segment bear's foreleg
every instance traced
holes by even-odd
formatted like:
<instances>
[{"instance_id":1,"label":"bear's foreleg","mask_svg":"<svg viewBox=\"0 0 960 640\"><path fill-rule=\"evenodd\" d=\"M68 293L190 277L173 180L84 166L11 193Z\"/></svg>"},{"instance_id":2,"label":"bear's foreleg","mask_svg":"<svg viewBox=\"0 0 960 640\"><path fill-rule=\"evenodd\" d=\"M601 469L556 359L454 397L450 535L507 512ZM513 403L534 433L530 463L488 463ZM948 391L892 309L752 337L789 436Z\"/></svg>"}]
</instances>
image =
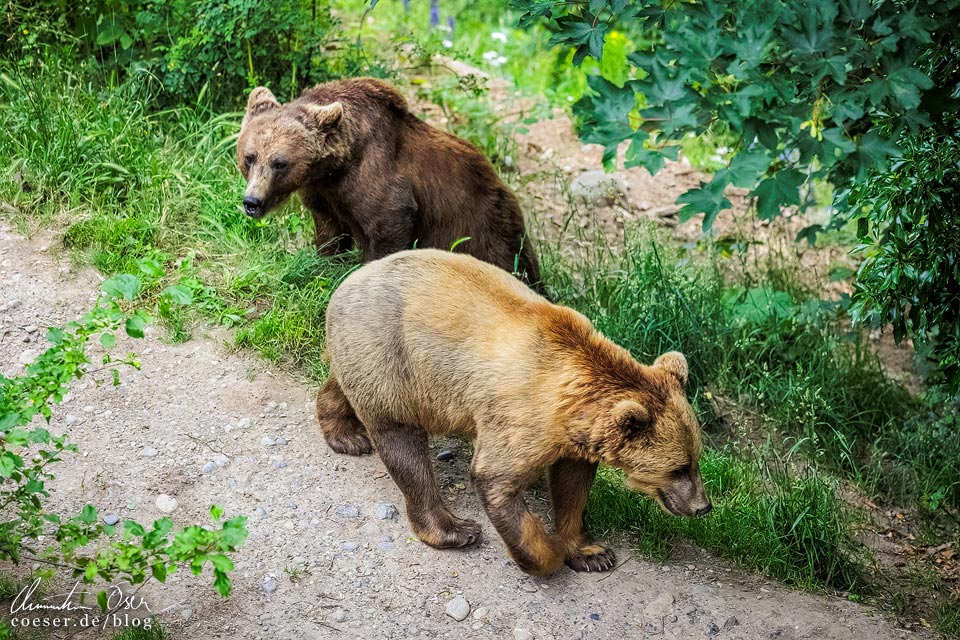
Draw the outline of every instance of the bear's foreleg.
<instances>
[{"instance_id":1,"label":"bear's foreleg","mask_svg":"<svg viewBox=\"0 0 960 640\"><path fill-rule=\"evenodd\" d=\"M437 548L464 547L481 539L481 526L473 520L457 518L445 506L435 477L432 460L429 453L427 433L420 427L405 425L381 419L365 421L377 450L389 473L404 495L408 518L414 532L422 542Z\"/></svg>"},{"instance_id":2,"label":"bear's foreleg","mask_svg":"<svg viewBox=\"0 0 960 640\"><path fill-rule=\"evenodd\" d=\"M611 569L615 562L615 553L604 545L591 543L583 532L583 515L597 469L597 464L581 460L562 458L551 466L549 475L557 535L565 544L567 552L565 563L576 571L605 571Z\"/></svg>"},{"instance_id":3,"label":"bear's foreleg","mask_svg":"<svg viewBox=\"0 0 960 640\"><path fill-rule=\"evenodd\" d=\"M316 413L320 427L329 446L337 453L356 456L368 454L372 451L371 443L364 425L360 422L332 373L318 394L316 402Z\"/></svg>"},{"instance_id":4,"label":"bear's foreleg","mask_svg":"<svg viewBox=\"0 0 960 640\"><path fill-rule=\"evenodd\" d=\"M497 472L496 465L491 465L491 472L475 466L472 472L475 488L486 513L506 545L512 558L523 571L536 575L548 575L560 568L566 557L567 551L563 541L547 532L539 518L530 513L523 498L523 493L537 476L529 474L521 476Z\"/></svg>"}]
</instances>

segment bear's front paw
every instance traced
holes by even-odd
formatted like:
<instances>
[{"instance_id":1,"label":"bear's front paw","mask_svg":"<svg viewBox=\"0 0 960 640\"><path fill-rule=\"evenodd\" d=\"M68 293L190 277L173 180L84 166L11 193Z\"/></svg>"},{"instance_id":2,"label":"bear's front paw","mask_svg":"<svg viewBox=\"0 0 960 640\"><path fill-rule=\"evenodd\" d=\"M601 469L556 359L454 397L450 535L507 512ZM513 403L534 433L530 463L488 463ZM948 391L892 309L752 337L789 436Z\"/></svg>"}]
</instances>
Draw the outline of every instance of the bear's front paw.
<instances>
[{"instance_id":1,"label":"bear's front paw","mask_svg":"<svg viewBox=\"0 0 960 640\"><path fill-rule=\"evenodd\" d=\"M446 515L435 519L432 525L424 526L415 526L414 529L420 539L427 544L436 548L456 548L468 546L480 541L482 537L482 530L479 524L473 520L463 519L450 515Z\"/></svg>"},{"instance_id":2,"label":"bear's front paw","mask_svg":"<svg viewBox=\"0 0 960 640\"><path fill-rule=\"evenodd\" d=\"M566 564L572 569L576 571L607 571L613 568L615 564L616 558L614 551L608 547L598 544L582 545L577 551L566 558Z\"/></svg>"},{"instance_id":3,"label":"bear's front paw","mask_svg":"<svg viewBox=\"0 0 960 640\"><path fill-rule=\"evenodd\" d=\"M325 434L326 440L331 449L338 453L353 456L359 456L368 454L372 452L372 446L369 438L366 433L354 433Z\"/></svg>"}]
</instances>

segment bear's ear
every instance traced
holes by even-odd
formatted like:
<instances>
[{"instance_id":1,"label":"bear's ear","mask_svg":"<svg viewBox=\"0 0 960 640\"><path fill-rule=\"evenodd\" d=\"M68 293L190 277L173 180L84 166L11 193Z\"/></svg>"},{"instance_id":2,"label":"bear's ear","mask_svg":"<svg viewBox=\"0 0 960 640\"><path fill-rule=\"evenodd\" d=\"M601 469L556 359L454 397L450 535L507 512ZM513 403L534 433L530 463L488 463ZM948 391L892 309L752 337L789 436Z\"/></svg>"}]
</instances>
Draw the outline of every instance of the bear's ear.
<instances>
[{"instance_id":1,"label":"bear's ear","mask_svg":"<svg viewBox=\"0 0 960 640\"><path fill-rule=\"evenodd\" d=\"M249 95L245 117L246 119L272 109L280 107L280 104L272 93L268 88L262 86L254 89Z\"/></svg>"},{"instance_id":2,"label":"bear's ear","mask_svg":"<svg viewBox=\"0 0 960 640\"><path fill-rule=\"evenodd\" d=\"M672 351L663 354L654 361L654 366L661 368L676 376L682 385L686 385L688 378L688 365L685 357L681 352Z\"/></svg>"},{"instance_id":3,"label":"bear's ear","mask_svg":"<svg viewBox=\"0 0 960 640\"><path fill-rule=\"evenodd\" d=\"M321 105L306 103L303 107L308 119L308 123L322 130L332 129L338 125L343 115L343 108L342 103L338 101L327 105Z\"/></svg>"},{"instance_id":4,"label":"bear's ear","mask_svg":"<svg viewBox=\"0 0 960 640\"><path fill-rule=\"evenodd\" d=\"M613 409L614 422L618 429L631 438L652 436L654 426L651 414L645 407L632 400L624 400L617 403Z\"/></svg>"}]
</instances>

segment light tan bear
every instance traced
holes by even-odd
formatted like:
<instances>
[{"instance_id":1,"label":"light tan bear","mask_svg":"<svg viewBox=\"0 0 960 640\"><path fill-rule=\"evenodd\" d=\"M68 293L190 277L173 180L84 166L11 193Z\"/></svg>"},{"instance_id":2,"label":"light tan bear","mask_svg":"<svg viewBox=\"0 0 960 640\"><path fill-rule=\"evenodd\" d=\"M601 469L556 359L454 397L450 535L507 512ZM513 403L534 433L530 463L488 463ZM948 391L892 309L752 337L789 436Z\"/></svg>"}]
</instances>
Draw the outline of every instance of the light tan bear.
<instances>
[{"instance_id":1,"label":"light tan bear","mask_svg":"<svg viewBox=\"0 0 960 640\"><path fill-rule=\"evenodd\" d=\"M348 277L332 296L327 312L326 331L331 373L317 400L318 420L328 443L335 451L355 455L370 452L372 443L405 497L408 517L415 533L424 542L437 548L467 546L480 538L480 525L453 515L443 503L428 450L428 436L464 434L476 440L470 474L485 511L518 565L526 572L541 575L555 572L564 562L576 570L609 570L615 562L610 548L590 542L583 532L582 516L599 461L624 470L629 487L646 493L673 515L704 516L711 508L699 471L700 426L684 394L688 363L680 352L663 353L650 367L637 362L627 351L601 336L584 316L568 308L552 304L502 270L468 256L433 250L403 251L366 265ZM523 492L548 468L554 508L555 532L551 533L526 508Z\"/></svg>"}]
</instances>

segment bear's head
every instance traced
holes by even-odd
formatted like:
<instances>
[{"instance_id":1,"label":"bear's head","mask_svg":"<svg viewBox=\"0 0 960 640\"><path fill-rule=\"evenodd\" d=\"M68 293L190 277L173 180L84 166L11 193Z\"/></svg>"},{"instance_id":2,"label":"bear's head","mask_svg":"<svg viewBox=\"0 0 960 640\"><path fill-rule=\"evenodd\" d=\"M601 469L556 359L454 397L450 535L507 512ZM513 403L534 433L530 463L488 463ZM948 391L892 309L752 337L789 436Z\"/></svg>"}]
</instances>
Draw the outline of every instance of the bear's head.
<instances>
[{"instance_id":1,"label":"bear's head","mask_svg":"<svg viewBox=\"0 0 960 640\"><path fill-rule=\"evenodd\" d=\"M644 385L633 391L622 392L612 399L602 419L604 434L603 457L605 461L625 471L627 488L649 495L667 511L678 516L705 516L713 507L704 487L699 468L701 448L701 428L684 392L688 374L687 360L679 352L669 352L660 356L652 366L644 369Z\"/></svg>"},{"instance_id":2,"label":"bear's head","mask_svg":"<svg viewBox=\"0 0 960 640\"><path fill-rule=\"evenodd\" d=\"M344 111L340 102L324 105L307 102L300 102L281 105L267 87L257 87L250 94L237 145L237 158L239 169L248 183L243 200L243 212L254 218L260 218L283 203L292 193L303 187L309 179L330 169L323 164L331 161L327 139L338 129Z\"/></svg>"}]
</instances>

